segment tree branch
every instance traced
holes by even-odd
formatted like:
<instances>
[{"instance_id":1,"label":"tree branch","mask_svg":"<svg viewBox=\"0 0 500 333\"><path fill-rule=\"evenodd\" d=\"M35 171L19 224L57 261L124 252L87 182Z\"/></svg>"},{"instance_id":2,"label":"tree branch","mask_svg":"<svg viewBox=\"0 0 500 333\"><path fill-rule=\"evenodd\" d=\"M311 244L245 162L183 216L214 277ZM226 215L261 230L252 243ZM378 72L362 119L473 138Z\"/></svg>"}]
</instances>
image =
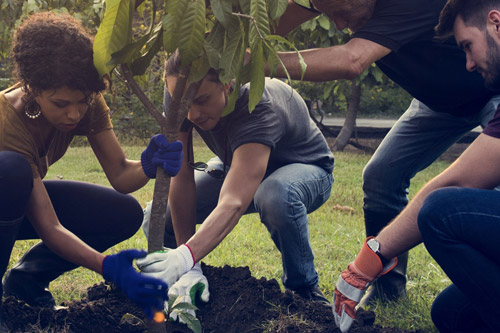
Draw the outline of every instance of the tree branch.
<instances>
[{"instance_id":1,"label":"tree branch","mask_svg":"<svg viewBox=\"0 0 500 333\"><path fill-rule=\"evenodd\" d=\"M136 95L147 110L156 120L162 128L166 126L166 121L162 114L144 93L135 80L127 64L123 64L120 66L125 79L127 84L134 94Z\"/></svg>"}]
</instances>

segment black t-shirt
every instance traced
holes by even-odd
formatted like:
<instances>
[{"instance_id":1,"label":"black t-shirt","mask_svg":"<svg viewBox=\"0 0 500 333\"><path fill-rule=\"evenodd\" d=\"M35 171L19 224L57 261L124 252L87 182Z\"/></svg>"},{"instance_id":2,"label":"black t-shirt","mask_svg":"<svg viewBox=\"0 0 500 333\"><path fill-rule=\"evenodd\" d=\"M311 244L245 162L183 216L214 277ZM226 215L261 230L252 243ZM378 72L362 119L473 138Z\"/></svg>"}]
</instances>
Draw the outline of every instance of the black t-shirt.
<instances>
[{"instance_id":1,"label":"black t-shirt","mask_svg":"<svg viewBox=\"0 0 500 333\"><path fill-rule=\"evenodd\" d=\"M230 165L234 151L240 146L247 143L259 143L270 147L271 149L266 175L283 166L294 163L298 163L318 165L330 173L333 172L334 158L324 137L318 128L310 118L306 104L299 94L288 85L278 79L266 79L265 89L261 100L253 111L249 113L248 106L249 83L242 86L234 111L221 119L214 129L207 131L194 127L207 145L226 165ZM186 119L180 131L187 131L192 124Z\"/></svg>"},{"instance_id":2,"label":"black t-shirt","mask_svg":"<svg viewBox=\"0 0 500 333\"><path fill-rule=\"evenodd\" d=\"M484 87L483 79L478 72L468 72L465 67L466 61L464 52L458 48L453 37L445 41L436 40L433 28L437 25L441 9L445 6L446 0L377 0L373 16L361 29L354 34L352 38L361 38L375 42L392 50L392 52L375 63L390 78L397 83L414 97L435 111L448 113L458 116L464 116L478 113L485 104L495 93Z\"/></svg>"}]
</instances>

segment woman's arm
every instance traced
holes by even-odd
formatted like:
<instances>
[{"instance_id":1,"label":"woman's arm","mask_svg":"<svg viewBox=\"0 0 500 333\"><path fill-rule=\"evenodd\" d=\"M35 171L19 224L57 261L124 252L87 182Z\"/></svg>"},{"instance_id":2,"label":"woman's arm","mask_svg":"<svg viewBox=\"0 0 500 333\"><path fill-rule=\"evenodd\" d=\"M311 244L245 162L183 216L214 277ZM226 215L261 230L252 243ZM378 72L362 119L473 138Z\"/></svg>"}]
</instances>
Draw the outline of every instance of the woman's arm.
<instances>
[{"instance_id":1,"label":"woman's arm","mask_svg":"<svg viewBox=\"0 0 500 333\"><path fill-rule=\"evenodd\" d=\"M113 130L109 129L89 137L89 142L107 177L114 189L122 193L129 193L137 190L143 187L149 180L144 172L140 161L131 160L127 159L115 135Z\"/></svg>"},{"instance_id":2,"label":"woman's arm","mask_svg":"<svg viewBox=\"0 0 500 333\"><path fill-rule=\"evenodd\" d=\"M187 243L191 249L196 260L200 260L214 249L229 233L234 228L252 200L259 185L264 177L267 167L270 154L270 147L261 144L253 143L249 143L238 147L234 153L232 163L221 190L217 207L212 212L207 218L199 229Z\"/></svg>"},{"instance_id":3,"label":"woman's arm","mask_svg":"<svg viewBox=\"0 0 500 333\"><path fill-rule=\"evenodd\" d=\"M34 179L34 183L32 193L28 205L28 216L36 231L45 244L56 254L71 262L88 268L102 275L102 264L105 256L93 249L60 224L53 207L49 196L41 179L39 177Z\"/></svg>"}]
</instances>

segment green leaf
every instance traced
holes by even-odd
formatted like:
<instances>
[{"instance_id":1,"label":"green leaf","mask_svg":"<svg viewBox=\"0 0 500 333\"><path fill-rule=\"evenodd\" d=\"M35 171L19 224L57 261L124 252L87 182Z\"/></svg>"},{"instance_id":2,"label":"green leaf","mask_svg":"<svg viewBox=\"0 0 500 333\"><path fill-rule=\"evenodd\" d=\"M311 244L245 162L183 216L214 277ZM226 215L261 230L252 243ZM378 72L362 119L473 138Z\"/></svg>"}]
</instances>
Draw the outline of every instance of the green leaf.
<instances>
[{"instance_id":1,"label":"green leaf","mask_svg":"<svg viewBox=\"0 0 500 333\"><path fill-rule=\"evenodd\" d=\"M190 0L187 7L186 12L182 20L180 28L181 33L179 40L179 51L182 65L185 66L189 65L193 60L200 56L204 45L205 23L205 0Z\"/></svg>"},{"instance_id":2,"label":"green leaf","mask_svg":"<svg viewBox=\"0 0 500 333\"><path fill-rule=\"evenodd\" d=\"M216 70L220 68L219 65L221 57L221 55L218 50L213 47L209 42L205 41L204 46L204 50L206 54L208 62L211 68L216 69Z\"/></svg>"},{"instance_id":3,"label":"green leaf","mask_svg":"<svg viewBox=\"0 0 500 333\"><path fill-rule=\"evenodd\" d=\"M203 79L208 72L210 68L210 65L206 56L204 55L196 59L192 62L188 78L188 83L196 82Z\"/></svg>"},{"instance_id":4,"label":"green leaf","mask_svg":"<svg viewBox=\"0 0 500 333\"><path fill-rule=\"evenodd\" d=\"M250 113L254 110L256 105L261 101L264 89L265 83L265 71L264 73L265 65L264 54L263 50L262 41L261 41L256 44L254 51L252 49L251 60L250 87L248 108Z\"/></svg>"},{"instance_id":5,"label":"green leaf","mask_svg":"<svg viewBox=\"0 0 500 333\"><path fill-rule=\"evenodd\" d=\"M169 295L168 304L168 309L172 309L174 305L175 304L178 297L177 295Z\"/></svg>"},{"instance_id":6,"label":"green leaf","mask_svg":"<svg viewBox=\"0 0 500 333\"><path fill-rule=\"evenodd\" d=\"M272 19L276 19L280 17L285 11L288 5L288 0L268 0L267 4L269 8L269 12Z\"/></svg>"},{"instance_id":7,"label":"green leaf","mask_svg":"<svg viewBox=\"0 0 500 333\"><path fill-rule=\"evenodd\" d=\"M370 72L375 79L377 83L383 83L383 75L384 75L382 71L377 67L372 67L370 70Z\"/></svg>"},{"instance_id":8,"label":"green leaf","mask_svg":"<svg viewBox=\"0 0 500 333\"><path fill-rule=\"evenodd\" d=\"M220 76L220 80L224 84L235 78L240 65L237 61L241 49L242 39L242 34L241 30L237 30L230 33L228 41L225 47L220 59L219 66L223 69Z\"/></svg>"},{"instance_id":9,"label":"green leaf","mask_svg":"<svg viewBox=\"0 0 500 333\"><path fill-rule=\"evenodd\" d=\"M112 71L116 65L109 64L112 54L120 50L129 43L131 38L132 20L135 0L108 0L106 7L105 14L95 38L93 47L94 53L94 64L96 68L101 76Z\"/></svg>"},{"instance_id":10,"label":"green leaf","mask_svg":"<svg viewBox=\"0 0 500 333\"><path fill-rule=\"evenodd\" d=\"M301 6L308 8L310 8L310 5L309 0L295 0L293 1Z\"/></svg>"},{"instance_id":11,"label":"green leaf","mask_svg":"<svg viewBox=\"0 0 500 333\"><path fill-rule=\"evenodd\" d=\"M162 18L164 32L163 37L163 44L165 51L169 53L173 53L178 47L179 39L179 28L183 19L189 0L168 0L166 7L167 14Z\"/></svg>"},{"instance_id":12,"label":"green leaf","mask_svg":"<svg viewBox=\"0 0 500 333\"><path fill-rule=\"evenodd\" d=\"M267 61L270 73L270 75L268 76L274 77L277 71L277 67L279 64L282 68L289 82L291 82L292 81L288 71L285 66L281 59L278 55L275 49L270 46L267 42L264 42L264 45L268 51L268 57Z\"/></svg>"},{"instance_id":13,"label":"green leaf","mask_svg":"<svg viewBox=\"0 0 500 333\"><path fill-rule=\"evenodd\" d=\"M135 58L139 57L141 50L147 42L150 36L145 35L140 38L134 42L129 44L125 45L125 47L118 51L112 54L108 65L113 65L115 66L124 63L129 63Z\"/></svg>"},{"instance_id":14,"label":"green leaf","mask_svg":"<svg viewBox=\"0 0 500 333\"><path fill-rule=\"evenodd\" d=\"M216 22L214 26L210 32L206 40L214 49L218 50L222 50L224 45L225 34L226 30L225 29L220 22Z\"/></svg>"},{"instance_id":15,"label":"green leaf","mask_svg":"<svg viewBox=\"0 0 500 333\"><path fill-rule=\"evenodd\" d=\"M301 67L301 79L302 81L304 75L307 68L307 65L304 60L302 56L298 50L293 43L282 37L277 35L269 35L264 39L267 41L275 41L286 44L288 46L295 51L299 59L299 63ZM284 64L282 63L282 64L284 68Z\"/></svg>"},{"instance_id":16,"label":"green leaf","mask_svg":"<svg viewBox=\"0 0 500 333\"><path fill-rule=\"evenodd\" d=\"M197 307L191 303L187 302L179 302L172 307L172 311L175 310L198 310L198 307ZM179 311L177 312L181 312L183 311Z\"/></svg>"},{"instance_id":17,"label":"green leaf","mask_svg":"<svg viewBox=\"0 0 500 333\"><path fill-rule=\"evenodd\" d=\"M151 62L151 61L157 54L160 50L162 46L162 38L163 30L159 29L158 33L153 35L151 39L149 40L147 44L153 43L147 52L140 57L134 60L131 65L130 69L134 75L141 75L145 73Z\"/></svg>"},{"instance_id":18,"label":"green leaf","mask_svg":"<svg viewBox=\"0 0 500 333\"><path fill-rule=\"evenodd\" d=\"M324 15L322 15L318 17L318 22L320 26L324 29L328 31L330 28L331 21Z\"/></svg>"},{"instance_id":19,"label":"green leaf","mask_svg":"<svg viewBox=\"0 0 500 333\"><path fill-rule=\"evenodd\" d=\"M185 312L179 312L178 314L180 318L181 319L185 322L189 329L196 333L201 333L202 331L201 323L200 322L196 317L189 313Z\"/></svg>"},{"instance_id":20,"label":"green leaf","mask_svg":"<svg viewBox=\"0 0 500 333\"><path fill-rule=\"evenodd\" d=\"M266 0L250 0L250 14L256 21L250 22L249 37L250 48L252 49L254 44L258 43L258 41L264 38L270 34L269 22L267 13L267 9Z\"/></svg>"},{"instance_id":21,"label":"green leaf","mask_svg":"<svg viewBox=\"0 0 500 333\"><path fill-rule=\"evenodd\" d=\"M218 20L227 30L231 22L234 18L232 14L232 0L210 0L210 5L217 20Z\"/></svg>"},{"instance_id":22,"label":"green leaf","mask_svg":"<svg viewBox=\"0 0 500 333\"><path fill-rule=\"evenodd\" d=\"M237 0L239 1L239 5L241 9L244 14L250 14L250 1L248 0Z\"/></svg>"}]
</instances>

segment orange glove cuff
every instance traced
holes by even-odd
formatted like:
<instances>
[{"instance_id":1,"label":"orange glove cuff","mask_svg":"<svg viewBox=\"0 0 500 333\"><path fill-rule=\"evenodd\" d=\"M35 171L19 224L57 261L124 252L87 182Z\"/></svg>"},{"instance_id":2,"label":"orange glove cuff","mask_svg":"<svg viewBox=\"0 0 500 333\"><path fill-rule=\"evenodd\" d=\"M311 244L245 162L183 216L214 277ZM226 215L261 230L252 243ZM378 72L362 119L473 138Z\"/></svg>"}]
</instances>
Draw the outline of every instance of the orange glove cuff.
<instances>
[{"instance_id":1,"label":"orange glove cuff","mask_svg":"<svg viewBox=\"0 0 500 333\"><path fill-rule=\"evenodd\" d=\"M381 261L377 254L370 249L367 244L368 240L375 237L368 237L363 244L361 249L358 255L354 261L352 265L352 269L357 273L365 278L369 281L375 280L383 270L383 266Z\"/></svg>"}]
</instances>

